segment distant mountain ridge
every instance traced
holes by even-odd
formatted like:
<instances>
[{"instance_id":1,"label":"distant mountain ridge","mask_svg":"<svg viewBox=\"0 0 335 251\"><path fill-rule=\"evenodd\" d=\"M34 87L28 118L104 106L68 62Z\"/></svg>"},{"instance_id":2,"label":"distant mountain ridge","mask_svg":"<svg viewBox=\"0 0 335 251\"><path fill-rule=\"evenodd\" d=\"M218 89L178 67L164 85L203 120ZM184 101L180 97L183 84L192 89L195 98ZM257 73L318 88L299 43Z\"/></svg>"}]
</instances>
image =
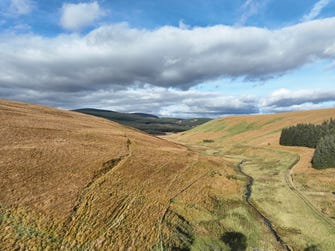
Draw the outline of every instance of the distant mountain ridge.
<instances>
[{"instance_id":1,"label":"distant mountain ridge","mask_svg":"<svg viewBox=\"0 0 335 251\"><path fill-rule=\"evenodd\" d=\"M144 131L150 134L158 135L162 135L171 132L180 132L188 130L194 127L212 120L208 118L179 119L181 118L161 118L155 115L143 113L123 113L112 111L100 109L88 108L83 108L81 109L77 109L73 111L89 115L91 115L103 118L131 127Z\"/></svg>"},{"instance_id":2,"label":"distant mountain ridge","mask_svg":"<svg viewBox=\"0 0 335 251\"><path fill-rule=\"evenodd\" d=\"M130 114L142 116L144 117L148 117L152 118L159 119L159 117L155 115L143 113L132 113Z\"/></svg>"}]
</instances>

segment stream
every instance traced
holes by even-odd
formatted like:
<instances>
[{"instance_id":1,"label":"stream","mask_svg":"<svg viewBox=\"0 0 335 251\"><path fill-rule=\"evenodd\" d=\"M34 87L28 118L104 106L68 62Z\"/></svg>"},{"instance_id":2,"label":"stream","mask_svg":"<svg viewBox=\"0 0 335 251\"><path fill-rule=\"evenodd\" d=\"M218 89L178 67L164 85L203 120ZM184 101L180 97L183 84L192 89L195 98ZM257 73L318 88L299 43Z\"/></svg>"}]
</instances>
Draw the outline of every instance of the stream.
<instances>
[{"instance_id":1,"label":"stream","mask_svg":"<svg viewBox=\"0 0 335 251\"><path fill-rule=\"evenodd\" d=\"M276 239L287 251L292 251L292 250L281 238L274 228L270 220L263 215L250 201L250 199L252 192L252 186L254 182L254 179L249 175L245 173L242 169L243 164L247 161L246 160L242 160L238 165L238 169L241 174L248 178L248 183L246 187L245 198L246 196L246 201L250 207L252 207L262 219Z\"/></svg>"}]
</instances>

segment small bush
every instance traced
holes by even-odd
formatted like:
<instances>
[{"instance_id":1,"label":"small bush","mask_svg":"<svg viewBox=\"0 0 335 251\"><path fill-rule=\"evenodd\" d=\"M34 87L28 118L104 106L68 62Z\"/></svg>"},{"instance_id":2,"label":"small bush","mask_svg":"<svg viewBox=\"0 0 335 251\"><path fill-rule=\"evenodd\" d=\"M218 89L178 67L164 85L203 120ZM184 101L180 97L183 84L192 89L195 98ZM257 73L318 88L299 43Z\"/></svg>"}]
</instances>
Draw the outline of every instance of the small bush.
<instances>
[{"instance_id":1,"label":"small bush","mask_svg":"<svg viewBox=\"0 0 335 251\"><path fill-rule=\"evenodd\" d=\"M245 251L247 247L247 240L246 236L242 233L238 232L226 232L221 238L221 240L231 248L231 251Z\"/></svg>"},{"instance_id":2,"label":"small bush","mask_svg":"<svg viewBox=\"0 0 335 251\"><path fill-rule=\"evenodd\" d=\"M206 143L213 143L215 141L211 139L204 139L203 142Z\"/></svg>"},{"instance_id":3,"label":"small bush","mask_svg":"<svg viewBox=\"0 0 335 251\"><path fill-rule=\"evenodd\" d=\"M321 250L317 247L319 246L313 245L307 247L303 250L306 251L319 251Z\"/></svg>"}]
</instances>

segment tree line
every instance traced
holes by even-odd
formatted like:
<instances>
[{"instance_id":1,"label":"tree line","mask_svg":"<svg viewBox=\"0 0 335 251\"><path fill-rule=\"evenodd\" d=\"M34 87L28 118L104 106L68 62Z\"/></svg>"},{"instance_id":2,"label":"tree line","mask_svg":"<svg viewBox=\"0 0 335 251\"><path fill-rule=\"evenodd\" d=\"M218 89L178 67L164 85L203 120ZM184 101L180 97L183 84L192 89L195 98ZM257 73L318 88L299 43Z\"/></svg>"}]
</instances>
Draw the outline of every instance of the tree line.
<instances>
[{"instance_id":1,"label":"tree line","mask_svg":"<svg viewBox=\"0 0 335 251\"><path fill-rule=\"evenodd\" d=\"M280 138L280 144L287 146L301 146L308 147L316 149L312 160L312 164L314 168L321 169L331 167L335 167L335 120L331 118L330 120L325 121L321 124L317 125L311 124L299 124L283 129Z\"/></svg>"}]
</instances>

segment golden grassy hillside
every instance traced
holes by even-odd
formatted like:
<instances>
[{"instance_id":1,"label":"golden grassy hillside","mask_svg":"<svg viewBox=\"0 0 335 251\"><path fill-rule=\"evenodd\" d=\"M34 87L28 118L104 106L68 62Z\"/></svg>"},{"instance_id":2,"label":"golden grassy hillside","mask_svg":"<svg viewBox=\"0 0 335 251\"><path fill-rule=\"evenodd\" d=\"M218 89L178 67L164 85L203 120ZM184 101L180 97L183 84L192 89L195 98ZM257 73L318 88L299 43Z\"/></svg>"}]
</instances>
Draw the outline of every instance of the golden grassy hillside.
<instances>
[{"instance_id":1,"label":"golden grassy hillside","mask_svg":"<svg viewBox=\"0 0 335 251\"><path fill-rule=\"evenodd\" d=\"M325 120L330 119L331 117L335 118L335 108L330 109L314 110L283 113L265 115L235 116L220 118L206 123L186 132L178 134L177 138L186 142L193 142L197 141L200 142L204 139L215 139L224 142L236 142L245 143L251 145L257 145L278 144L281 131L282 128L294 125L298 123L311 123L316 124L321 123Z\"/></svg>"},{"instance_id":2,"label":"golden grassy hillside","mask_svg":"<svg viewBox=\"0 0 335 251\"><path fill-rule=\"evenodd\" d=\"M244 188L241 180L229 178L236 173L219 158L206 156L190 151L184 146L151 136L106 120L77 113L35 105L2 100L0 106L0 250L130 250L158 250L188 247L195 245L202 249L208 244L213 246L213 242L224 249L224 244L220 242L220 237L224 232L234 228L232 220L228 225L223 222L224 217L235 217L235 222L239 222L238 214L232 215L224 210L223 200L235 201L234 208L241 208L241 199L239 195ZM265 242L267 235L260 237Z\"/></svg>"},{"instance_id":3,"label":"golden grassy hillside","mask_svg":"<svg viewBox=\"0 0 335 251\"><path fill-rule=\"evenodd\" d=\"M246 161L243 167L244 172L254 179L252 190L251 203L271 221L277 232L288 246L296 250L302 250L306 248L315 246L322 250L335 250L335 168L320 170L313 169L310 164L315 149L300 147L286 147L278 145L282 128L302 123L312 123L316 124L335 117L335 109L325 109L320 110L304 111L266 115L240 116L227 117L214 120L188 131L166 137L175 142L179 142L187 145L196 151L205 153L237 164L241 159Z\"/></svg>"}]
</instances>

